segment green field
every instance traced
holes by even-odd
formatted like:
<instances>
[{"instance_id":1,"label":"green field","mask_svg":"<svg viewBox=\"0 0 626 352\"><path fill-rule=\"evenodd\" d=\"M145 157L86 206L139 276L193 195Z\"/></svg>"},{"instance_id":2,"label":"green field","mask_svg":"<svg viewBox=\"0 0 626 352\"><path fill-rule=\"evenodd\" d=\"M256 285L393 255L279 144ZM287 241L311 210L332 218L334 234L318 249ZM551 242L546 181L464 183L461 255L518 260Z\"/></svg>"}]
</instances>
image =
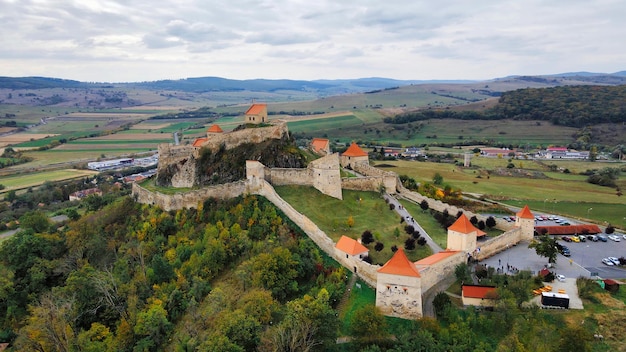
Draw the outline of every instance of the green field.
<instances>
[{"instance_id":1,"label":"green field","mask_svg":"<svg viewBox=\"0 0 626 352\"><path fill-rule=\"evenodd\" d=\"M386 161L373 163L395 166L382 168L387 171L393 171L400 175L407 175L419 182L431 182L435 173L442 174L445 183L460 189L467 194L483 195L487 198L499 200L517 206L528 204L534 209L543 210L547 212L581 218L587 218L587 209L592 208L599 210L589 213L589 219L599 224L609 222L623 228L623 218L626 214L626 207L624 198L616 195L615 189L591 184L586 182L580 175L554 178L545 178L541 179L493 175L485 176L485 170L492 170L487 167L478 168L477 164L504 167L498 163L506 163L506 160L481 158L474 158L472 162L475 167L469 168L458 167L450 164L440 163L404 161ZM597 163L584 163L575 169L585 169L591 164L602 167L605 165ZM618 182L623 183L626 176L622 175ZM524 161L525 165L533 165L531 161ZM567 165L574 168L571 160Z\"/></svg>"},{"instance_id":2,"label":"green field","mask_svg":"<svg viewBox=\"0 0 626 352\"><path fill-rule=\"evenodd\" d=\"M408 236L404 231L404 224L400 224L400 217L396 212L391 210L378 193L372 192L360 192L347 190L343 191L343 201L322 194L312 187L294 186L279 186L274 187L281 197L291 204L294 208L308 217L335 242L343 235L358 239L365 230L370 230L376 239L384 244L384 249L380 252L373 250L373 243L370 247L370 255L374 264L384 264L392 255L391 246L396 244L399 248L404 246L404 242ZM432 254L427 246L422 247L417 245L416 250L406 251L408 258L415 261ZM355 221L353 227L347 226L347 220L351 215ZM393 235L396 228L400 233L398 239Z\"/></svg>"},{"instance_id":3,"label":"green field","mask_svg":"<svg viewBox=\"0 0 626 352\"><path fill-rule=\"evenodd\" d=\"M291 132L302 132L315 131L319 133L325 133L325 132L339 129L348 128L355 125L362 124L362 121L353 115L346 115L329 118L314 119L299 121L288 122L288 127Z\"/></svg>"},{"instance_id":4,"label":"green field","mask_svg":"<svg viewBox=\"0 0 626 352\"><path fill-rule=\"evenodd\" d=\"M13 190L17 190L40 185L47 181L57 181L83 177L97 174L97 172L86 170L64 169L66 170L60 170L44 172L34 172L26 174L22 174L13 176L3 176L0 181L0 183L6 187L5 189L0 191L3 193Z\"/></svg>"}]
</instances>

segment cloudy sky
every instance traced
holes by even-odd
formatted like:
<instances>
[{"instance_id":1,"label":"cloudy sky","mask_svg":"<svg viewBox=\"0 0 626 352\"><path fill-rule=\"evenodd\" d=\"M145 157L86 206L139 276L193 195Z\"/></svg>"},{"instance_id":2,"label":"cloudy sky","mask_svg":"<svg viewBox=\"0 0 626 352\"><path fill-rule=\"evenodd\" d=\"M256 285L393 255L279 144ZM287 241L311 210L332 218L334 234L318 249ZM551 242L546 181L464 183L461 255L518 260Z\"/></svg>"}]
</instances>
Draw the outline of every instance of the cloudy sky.
<instances>
[{"instance_id":1,"label":"cloudy sky","mask_svg":"<svg viewBox=\"0 0 626 352\"><path fill-rule=\"evenodd\" d=\"M91 81L122 82L209 76L242 79L258 78L319 79L382 77L401 79L487 79L516 74L545 74L578 71L611 72L626 70L626 2L622 0L473 0L211 0L0 0L0 76L42 76Z\"/></svg>"}]
</instances>

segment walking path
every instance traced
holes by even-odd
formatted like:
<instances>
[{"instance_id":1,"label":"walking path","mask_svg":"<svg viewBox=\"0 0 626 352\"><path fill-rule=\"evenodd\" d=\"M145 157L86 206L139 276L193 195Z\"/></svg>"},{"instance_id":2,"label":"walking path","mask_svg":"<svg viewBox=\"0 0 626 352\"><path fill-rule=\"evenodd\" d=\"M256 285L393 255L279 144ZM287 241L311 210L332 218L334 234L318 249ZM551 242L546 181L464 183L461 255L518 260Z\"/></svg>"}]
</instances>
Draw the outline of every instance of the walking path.
<instances>
[{"instance_id":1,"label":"walking path","mask_svg":"<svg viewBox=\"0 0 626 352\"><path fill-rule=\"evenodd\" d=\"M427 244L431 249L433 253L437 253L443 251L443 250L428 234L414 219L405 208L401 205L397 199L386 193L383 197L388 200L390 204L394 204L396 212L403 218L407 224L412 226L421 233L423 237L427 240Z\"/></svg>"}]
</instances>

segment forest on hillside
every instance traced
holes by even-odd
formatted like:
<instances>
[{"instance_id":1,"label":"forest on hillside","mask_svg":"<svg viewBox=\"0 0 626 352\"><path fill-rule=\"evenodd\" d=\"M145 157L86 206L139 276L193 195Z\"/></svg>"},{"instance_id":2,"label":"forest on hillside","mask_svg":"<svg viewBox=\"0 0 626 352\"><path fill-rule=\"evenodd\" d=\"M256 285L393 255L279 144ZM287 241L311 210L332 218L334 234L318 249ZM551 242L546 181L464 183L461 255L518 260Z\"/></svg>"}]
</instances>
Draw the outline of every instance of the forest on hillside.
<instances>
[{"instance_id":1,"label":"forest on hillside","mask_svg":"<svg viewBox=\"0 0 626 352\"><path fill-rule=\"evenodd\" d=\"M626 85L616 86L589 86L567 86L547 88L535 88L521 89L503 93L496 106L481 112L445 109L441 110L428 109L404 113L385 118L384 122L392 124L400 124L431 119L498 120L503 119L548 121L556 125L581 128L590 125L605 123L626 123Z\"/></svg>"},{"instance_id":2,"label":"forest on hillside","mask_svg":"<svg viewBox=\"0 0 626 352\"><path fill-rule=\"evenodd\" d=\"M339 307L350 273L328 257L265 198L256 196L241 197L227 201L207 200L195 208L166 212L156 207L135 203L130 196L122 196L105 205L90 208L81 216L61 227L50 224L42 211L32 211L21 218L22 230L1 244L0 252L0 342L11 342L10 351L368 351L572 351L590 351L592 346L609 347L602 342L593 343L592 335L599 323L591 318L584 327L569 322L564 315L522 308L537 280L527 271L515 276L497 275L484 269L478 273L484 282L499 286L499 306L492 312L456 308L446 294L439 294L434 303L438 319L426 318L415 321L386 318L367 299L348 315ZM460 281L468 280L469 268L463 265L454 272ZM337 344L337 338L346 335L354 338L351 343ZM587 297L600 288L592 282L585 290Z\"/></svg>"}]
</instances>

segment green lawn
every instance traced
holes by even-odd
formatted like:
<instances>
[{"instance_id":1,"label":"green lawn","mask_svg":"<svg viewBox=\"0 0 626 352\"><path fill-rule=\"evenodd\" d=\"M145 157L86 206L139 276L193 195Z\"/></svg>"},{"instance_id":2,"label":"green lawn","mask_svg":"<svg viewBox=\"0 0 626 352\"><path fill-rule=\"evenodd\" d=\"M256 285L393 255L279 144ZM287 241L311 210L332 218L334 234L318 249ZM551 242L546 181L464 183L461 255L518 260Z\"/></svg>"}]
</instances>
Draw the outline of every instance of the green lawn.
<instances>
[{"instance_id":1,"label":"green lawn","mask_svg":"<svg viewBox=\"0 0 626 352\"><path fill-rule=\"evenodd\" d=\"M396 244L399 248L404 246L404 242L408 237L404 231L404 224L401 224L399 215L390 209L379 194L375 192L363 192L347 190L343 190L343 201L322 194L312 187L294 186L276 186L276 190L281 197L291 204L294 208L308 217L335 242L343 235L358 239L365 230L370 230L376 239L384 244L384 249L379 252L373 250L373 244L369 244L370 254L374 264L384 264L392 255L391 246ZM406 251L408 258L415 261L432 254L429 248L418 245L415 250ZM347 220L351 215L355 221L353 227L348 227ZM400 234L397 238L393 235L396 228Z\"/></svg>"},{"instance_id":2,"label":"green lawn","mask_svg":"<svg viewBox=\"0 0 626 352\"><path fill-rule=\"evenodd\" d=\"M349 298L339 313L339 319L341 320L342 324L340 328L340 336L349 336L351 328L351 318L356 310L366 305L375 305L376 298L376 294L375 290L361 280L357 280L357 284L359 284L361 288L359 288L355 285L353 289L351 290Z\"/></svg>"}]
</instances>

